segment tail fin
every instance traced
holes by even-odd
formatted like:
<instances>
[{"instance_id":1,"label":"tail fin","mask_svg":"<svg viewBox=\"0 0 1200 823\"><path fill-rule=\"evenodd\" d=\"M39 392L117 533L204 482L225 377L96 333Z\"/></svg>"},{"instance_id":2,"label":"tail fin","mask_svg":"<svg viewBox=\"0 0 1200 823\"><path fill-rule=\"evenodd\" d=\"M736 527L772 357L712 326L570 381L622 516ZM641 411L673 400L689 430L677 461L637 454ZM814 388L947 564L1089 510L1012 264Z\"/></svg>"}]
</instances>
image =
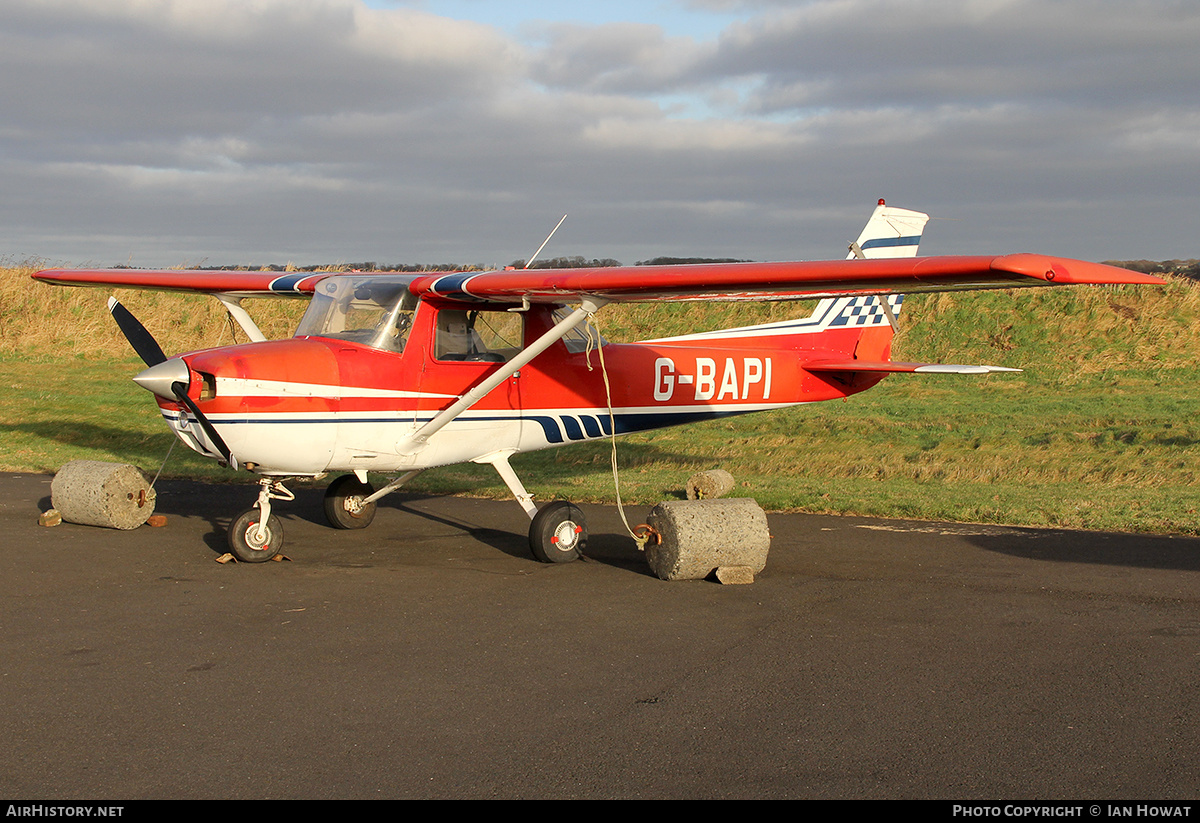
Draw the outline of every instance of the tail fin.
<instances>
[{"instance_id":1,"label":"tail fin","mask_svg":"<svg viewBox=\"0 0 1200 823\"><path fill-rule=\"evenodd\" d=\"M851 244L847 259L862 258L894 258L915 257L925 224L929 219L928 214L886 206L884 199L880 199L877 206L857 240Z\"/></svg>"},{"instance_id":2,"label":"tail fin","mask_svg":"<svg viewBox=\"0 0 1200 823\"><path fill-rule=\"evenodd\" d=\"M816 374L832 374L843 385L859 390L868 388L888 373L949 373L970 374L1021 371L1004 367L914 363L895 363L890 358L890 350L895 331L895 317L899 312L903 294L834 298L822 301L827 313L835 318L831 325L858 325L862 327L849 358L813 359L804 364L805 369ZM894 258L915 257L924 227L930 216L923 213L888 207L882 198L857 241L851 244L848 258Z\"/></svg>"},{"instance_id":3,"label":"tail fin","mask_svg":"<svg viewBox=\"0 0 1200 823\"><path fill-rule=\"evenodd\" d=\"M842 356L851 355L860 348L859 356L874 359L886 359L890 350L890 341L894 333L896 316L900 310L904 295L893 294L882 296L851 296L821 299L808 317L798 319L653 340L643 342L672 342L698 340L743 340L849 330L858 332ZM888 206L881 199L857 240L851 244L849 258L888 258L915 257L924 227L929 218L927 214Z\"/></svg>"},{"instance_id":4,"label":"tail fin","mask_svg":"<svg viewBox=\"0 0 1200 823\"><path fill-rule=\"evenodd\" d=\"M847 259L862 258L903 258L916 256L924 227L929 219L927 214L888 206L882 198L856 241L850 245ZM859 312L858 303L865 302L870 312L878 311L885 318L882 324L862 329L852 355L854 359L888 361L890 354L891 342L896 330L896 318L903 300L902 294L865 298L842 298L833 302L831 310L838 313Z\"/></svg>"}]
</instances>

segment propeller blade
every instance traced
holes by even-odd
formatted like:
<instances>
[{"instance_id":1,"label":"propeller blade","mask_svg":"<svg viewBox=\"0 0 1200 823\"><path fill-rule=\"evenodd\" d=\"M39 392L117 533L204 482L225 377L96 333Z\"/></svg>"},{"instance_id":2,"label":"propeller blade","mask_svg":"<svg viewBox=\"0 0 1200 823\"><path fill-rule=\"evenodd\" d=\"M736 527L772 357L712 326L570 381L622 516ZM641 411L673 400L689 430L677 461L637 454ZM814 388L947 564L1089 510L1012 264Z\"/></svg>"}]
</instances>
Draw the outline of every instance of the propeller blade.
<instances>
[{"instance_id":1,"label":"propeller blade","mask_svg":"<svg viewBox=\"0 0 1200 823\"><path fill-rule=\"evenodd\" d=\"M152 367L167 360L166 356L151 334L146 329L121 303L111 296L108 302L109 310L123 333L135 351L147 365Z\"/></svg>"},{"instance_id":2,"label":"propeller blade","mask_svg":"<svg viewBox=\"0 0 1200 823\"><path fill-rule=\"evenodd\" d=\"M187 365L181 360L175 359L169 362L167 357L151 334L118 300L110 297L108 307L119 327L133 348L149 367L134 379L139 385L166 399L176 399L190 411L226 464L235 470L240 466L227 445L211 423L188 394L190 375ZM165 390L168 384L170 388L171 396Z\"/></svg>"},{"instance_id":3,"label":"propeller blade","mask_svg":"<svg viewBox=\"0 0 1200 823\"><path fill-rule=\"evenodd\" d=\"M181 382L175 382L172 387L176 397L188 408L229 467L235 469L239 469L239 464L224 441L217 432L209 420L201 411L193 400L187 395L187 385Z\"/></svg>"}]
</instances>

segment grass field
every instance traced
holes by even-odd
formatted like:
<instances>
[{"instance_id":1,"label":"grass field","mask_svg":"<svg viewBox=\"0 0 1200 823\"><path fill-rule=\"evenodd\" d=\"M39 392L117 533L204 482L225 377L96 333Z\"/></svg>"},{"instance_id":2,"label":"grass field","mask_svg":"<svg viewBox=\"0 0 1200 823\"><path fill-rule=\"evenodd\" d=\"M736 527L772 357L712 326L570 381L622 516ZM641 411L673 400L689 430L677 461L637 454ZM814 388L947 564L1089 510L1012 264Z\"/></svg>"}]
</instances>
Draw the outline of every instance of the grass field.
<instances>
[{"instance_id":1,"label":"grass field","mask_svg":"<svg viewBox=\"0 0 1200 823\"><path fill-rule=\"evenodd\" d=\"M753 496L767 509L1166 533L1200 533L1200 287L1178 277L1165 288L1071 288L908 297L893 354L898 359L995 364L1025 368L1021 374L922 376L893 375L873 390L849 399L622 438L618 445L622 498L641 507L678 496L693 472L720 466L736 476L739 496ZM104 310L106 291L52 288L29 281L29 267L0 268L0 342L0 470L51 473L73 458L129 462L154 475L173 442L148 395L127 379L142 368ZM598 315L606 335L619 341L778 319L805 312L794 304L679 305L611 307ZM516 457L514 465L536 497L608 502L614 499L609 443L593 443ZM235 339L222 308L210 298L123 291L121 298L171 352L227 343ZM414 487L431 492L508 496L490 468L468 465L428 471ZM163 473L240 482L250 481L178 446ZM270 336L287 336L303 308L302 301L263 301L249 307Z\"/></svg>"}]
</instances>

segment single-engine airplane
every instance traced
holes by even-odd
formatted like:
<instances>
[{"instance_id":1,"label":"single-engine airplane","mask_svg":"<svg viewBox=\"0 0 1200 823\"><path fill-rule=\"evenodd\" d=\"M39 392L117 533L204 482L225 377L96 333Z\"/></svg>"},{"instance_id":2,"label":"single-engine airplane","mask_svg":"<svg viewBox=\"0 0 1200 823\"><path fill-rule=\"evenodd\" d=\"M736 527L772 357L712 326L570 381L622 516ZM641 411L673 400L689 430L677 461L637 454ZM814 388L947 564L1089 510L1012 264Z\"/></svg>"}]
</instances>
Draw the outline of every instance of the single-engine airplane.
<instances>
[{"instance_id":1,"label":"single-engine airplane","mask_svg":"<svg viewBox=\"0 0 1200 823\"><path fill-rule=\"evenodd\" d=\"M358 530L371 523L378 500L427 468L469 461L493 466L532 521L528 537L534 557L545 562L574 561L586 547L587 529L581 510L564 500L537 507L508 462L517 453L727 416L844 397L872 388L889 373L979 373L1014 370L995 367L893 362L889 352L904 293L1080 284L1162 284L1156 277L1094 263L1037 255L915 257L928 215L887 206L881 199L846 259L814 262L702 264L581 269L527 269L415 274L111 270L44 270L32 276L46 283L208 293L218 298L252 342L167 357L147 330L114 298L109 310L148 368L132 379L155 395L162 415L179 439L199 453L259 475L258 501L234 520L227 531L231 552L242 561L264 562L281 552L284 532L272 502L294 498L283 481L339 473L326 492L324 511L333 527ZM605 342L585 320L607 304L646 301L796 300L819 298L810 315L794 320L622 344ZM310 297L308 308L291 339L267 341L242 304L244 297L265 296ZM395 476L378 490L368 483L368 472Z\"/></svg>"}]
</instances>

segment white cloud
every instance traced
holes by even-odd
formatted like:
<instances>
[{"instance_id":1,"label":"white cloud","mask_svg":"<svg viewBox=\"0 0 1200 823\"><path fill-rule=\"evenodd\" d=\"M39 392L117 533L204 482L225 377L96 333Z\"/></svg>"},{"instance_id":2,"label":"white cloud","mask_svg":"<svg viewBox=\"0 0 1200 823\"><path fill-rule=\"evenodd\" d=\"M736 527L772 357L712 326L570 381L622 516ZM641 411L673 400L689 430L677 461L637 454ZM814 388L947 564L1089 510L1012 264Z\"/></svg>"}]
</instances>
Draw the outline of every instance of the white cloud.
<instances>
[{"instance_id":1,"label":"white cloud","mask_svg":"<svg viewBox=\"0 0 1200 823\"><path fill-rule=\"evenodd\" d=\"M0 7L0 187L0 253L121 262L132 252L145 264L177 264L155 253L238 263L278 253L287 259L503 262L522 256L564 210L573 214L555 240L563 252L637 260L664 253L771 258L833 254L878 197L945 216L967 216L927 251L1005 250L1008 245L1091 257L1200 255L1177 245L1192 234L1181 203L1200 182L1200 123L1193 84L1200 71L1200 8L1166 0L1095 4L1084 0L729 2L679 3L741 16L716 38L680 34L653 18L595 25L549 21L525 31L446 18L418 9L345 0L9 0ZM1097 230L1092 205L1102 202L1129 231L1117 238Z\"/></svg>"}]
</instances>

